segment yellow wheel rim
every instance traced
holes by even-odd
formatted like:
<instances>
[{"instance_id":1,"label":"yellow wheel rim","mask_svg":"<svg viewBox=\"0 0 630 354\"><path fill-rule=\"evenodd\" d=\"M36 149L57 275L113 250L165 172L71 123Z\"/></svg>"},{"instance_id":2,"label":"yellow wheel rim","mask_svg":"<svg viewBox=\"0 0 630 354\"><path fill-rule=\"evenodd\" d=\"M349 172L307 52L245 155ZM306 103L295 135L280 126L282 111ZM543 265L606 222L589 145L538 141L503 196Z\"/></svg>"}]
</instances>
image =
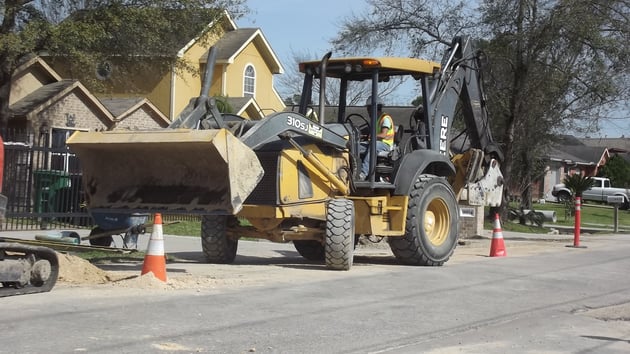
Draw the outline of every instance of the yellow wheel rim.
<instances>
[{"instance_id":1,"label":"yellow wheel rim","mask_svg":"<svg viewBox=\"0 0 630 354\"><path fill-rule=\"evenodd\" d=\"M430 242L435 246L440 246L447 240L450 232L451 216L446 202L442 199L438 199L436 198L430 202L425 212L424 219L424 230Z\"/></svg>"}]
</instances>

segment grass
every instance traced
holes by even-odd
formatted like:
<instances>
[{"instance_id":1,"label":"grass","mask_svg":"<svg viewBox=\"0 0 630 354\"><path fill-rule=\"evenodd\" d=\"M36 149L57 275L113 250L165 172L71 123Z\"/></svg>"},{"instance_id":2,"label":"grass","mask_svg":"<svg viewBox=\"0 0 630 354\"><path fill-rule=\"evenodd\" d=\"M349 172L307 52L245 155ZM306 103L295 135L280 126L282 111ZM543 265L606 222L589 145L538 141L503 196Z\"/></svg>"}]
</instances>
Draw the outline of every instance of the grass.
<instances>
[{"instance_id":1,"label":"grass","mask_svg":"<svg viewBox=\"0 0 630 354\"><path fill-rule=\"evenodd\" d=\"M605 205L587 203L582 206L581 215L581 224L584 226L596 226L609 228L613 228L613 208ZM164 233L171 235L196 236L200 236L201 225L201 221L180 221L176 223L165 223L164 228ZM548 203L544 204L533 204L533 210L551 210L556 212L557 219L557 223L546 222L547 225L553 225L569 227L574 225L575 218L566 214L564 204L554 203ZM549 231L545 228L540 228L528 225L522 225L510 222L502 224L502 228L508 231L522 232L527 233L539 233ZM630 212L626 210L619 210L619 228L623 229L626 228L630 229ZM492 221L485 223L485 229L492 229ZM246 223L245 220L240 222ZM516 205L511 206L516 207Z\"/></svg>"},{"instance_id":2,"label":"grass","mask_svg":"<svg viewBox=\"0 0 630 354\"><path fill-rule=\"evenodd\" d=\"M166 223L163 227L163 232L170 235L193 236L200 236L201 230L201 221L178 221L180 222L169 224L171 223Z\"/></svg>"},{"instance_id":3,"label":"grass","mask_svg":"<svg viewBox=\"0 0 630 354\"><path fill-rule=\"evenodd\" d=\"M598 227L612 229L614 224L614 209L608 205L592 203L587 203L582 205L581 210L581 225L584 226ZM543 204L533 204L533 210L538 211L547 210L556 211L557 223L545 222L546 225L553 225L571 227L575 225L575 217L568 214L564 205L559 203L547 203ZM545 232L547 228L540 228L527 225L521 225L517 223L504 223L501 228L510 231L539 233L537 232ZM618 225L620 229L626 228L630 228L630 212L627 210L618 210ZM484 227L491 229L493 224L489 221ZM510 205L514 208L518 205Z\"/></svg>"}]
</instances>

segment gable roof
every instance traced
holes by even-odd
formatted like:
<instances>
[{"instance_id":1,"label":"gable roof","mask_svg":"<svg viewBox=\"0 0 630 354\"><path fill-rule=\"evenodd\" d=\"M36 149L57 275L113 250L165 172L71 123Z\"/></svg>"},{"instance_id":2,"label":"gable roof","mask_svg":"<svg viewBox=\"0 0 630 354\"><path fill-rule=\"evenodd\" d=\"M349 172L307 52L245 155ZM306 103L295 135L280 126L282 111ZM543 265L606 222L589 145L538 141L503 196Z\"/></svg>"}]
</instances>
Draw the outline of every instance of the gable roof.
<instances>
[{"instance_id":1,"label":"gable roof","mask_svg":"<svg viewBox=\"0 0 630 354\"><path fill-rule=\"evenodd\" d=\"M12 80L22 75L27 72L37 71L41 73L48 78L50 82L54 82L62 80L61 76L56 72L44 61L39 56L35 56L24 62L15 69Z\"/></svg>"},{"instance_id":2,"label":"gable roof","mask_svg":"<svg viewBox=\"0 0 630 354\"><path fill-rule=\"evenodd\" d=\"M609 151L606 147L598 146L588 146L583 144L581 140L571 135L563 135L558 137L556 142L549 150L548 154L549 159L575 163L598 165Z\"/></svg>"},{"instance_id":3,"label":"gable roof","mask_svg":"<svg viewBox=\"0 0 630 354\"><path fill-rule=\"evenodd\" d=\"M630 151L630 138L620 137L622 138L586 138L580 139L585 145L595 147L605 147L610 150L625 151Z\"/></svg>"},{"instance_id":4,"label":"gable roof","mask_svg":"<svg viewBox=\"0 0 630 354\"><path fill-rule=\"evenodd\" d=\"M25 116L39 106L56 96L74 86L77 81L67 79L40 87L9 107L12 116Z\"/></svg>"},{"instance_id":5,"label":"gable roof","mask_svg":"<svg viewBox=\"0 0 630 354\"><path fill-rule=\"evenodd\" d=\"M225 99L230 106L231 106L234 111L234 114L239 115L243 115L244 112L247 112L249 117L252 119L260 119L264 117L262 110L254 98L250 97L229 97Z\"/></svg>"},{"instance_id":6,"label":"gable roof","mask_svg":"<svg viewBox=\"0 0 630 354\"><path fill-rule=\"evenodd\" d=\"M142 98L138 97L131 98L99 98L102 104L116 117L117 117L127 112L133 107L143 100Z\"/></svg>"},{"instance_id":7,"label":"gable roof","mask_svg":"<svg viewBox=\"0 0 630 354\"><path fill-rule=\"evenodd\" d=\"M128 117L143 106L147 107L153 117L155 117L156 121L160 126L164 127L168 126L170 122L165 115L146 98L137 97L133 98L101 98L100 100L105 107L115 116L115 121L119 122L122 121Z\"/></svg>"},{"instance_id":8,"label":"gable roof","mask_svg":"<svg viewBox=\"0 0 630 354\"><path fill-rule=\"evenodd\" d=\"M113 122L113 117L109 111L77 80L64 79L64 80L43 86L29 94L9 107L12 118L23 117L39 113L46 108L65 95L76 90L92 104L97 107L97 111L100 115L100 119L107 121L107 126Z\"/></svg>"},{"instance_id":9,"label":"gable roof","mask_svg":"<svg viewBox=\"0 0 630 354\"><path fill-rule=\"evenodd\" d=\"M203 36L206 33L216 25L218 21L212 21L206 26L205 30L201 32L198 36L194 38L189 40L184 44L177 51L177 56L182 57L186 51L195 45ZM225 27L225 31L229 31L236 30L237 28L236 24L233 20L228 12L224 11L222 19L222 24L223 23Z\"/></svg>"},{"instance_id":10,"label":"gable roof","mask_svg":"<svg viewBox=\"0 0 630 354\"><path fill-rule=\"evenodd\" d=\"M271 70L273 74L283 74L284 70L281 64L262 32L259 28L242 28L226 32L215 44L217 51L217 63L224 63L229 64L233 63L237 56L251 43L255 43L260 51L263 58ZM205 63L207 56L207 52L202 57L200 62Z\"/></svg>"}]
</instances>

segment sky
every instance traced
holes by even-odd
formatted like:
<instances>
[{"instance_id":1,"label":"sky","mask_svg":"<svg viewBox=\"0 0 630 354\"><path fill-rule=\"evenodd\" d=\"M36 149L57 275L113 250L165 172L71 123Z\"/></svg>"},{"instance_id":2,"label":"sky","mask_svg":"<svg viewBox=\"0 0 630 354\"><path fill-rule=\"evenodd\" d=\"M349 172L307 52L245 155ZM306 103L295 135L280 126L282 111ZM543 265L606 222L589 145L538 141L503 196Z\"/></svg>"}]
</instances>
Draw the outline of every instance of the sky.
<instances>
[{"instance_id":1,"label":"sky","mask_svg":"<svg viewBox=\"0 0 630 354\"><path fill-rule=\"evenodd\" d=\"M317 53L317 57L308 59L320 59L324 54L333 49L329 42L339 32L339 25L345 17L363 12L366 5L365 0L272 0L247 0L248 7L252 10L250 14L236 20L237 26L241 28L250 27L257 27L261 29L265 37L281 62L286 71L288 65L296 65L293 59L293 54ZM600 133L591 134L590 137L606 137L611 138L623 136L630 137L630 112L626 108L613 113L610 120L604 124ZM418 95L412 92L407 94L410 98L406 97L399 99L403 101L409 101ZM405 88L413 90L413 86Z\"/></svg>"},{"instance_id":2,"label":"sky","mask_svg":"<svg viewBox=\"0 0 630 354\"><path fill-rule=\"evenodd\" d=\"M329 42L338 32L343 19L352 15L362 13L367 6L365 0L272 0L248 0L247 4L250 9L251 13L234 21L239 28L254 27L261 28L262 32L284 67L286 73L289 65L297 65L293 56L315 55L306 59L318 60L329 51L333 50L333 58L336 54ZM412 82L403 85L392 95L387 99L393 104L409 103L419 94Z\"/></svg>"},{"instance_id":3,"label":"sky","mask_svg":"<svg viewBox=\"0 0 630 354\"><path fill-rule=\"evenodd\" d=\"M365 0L318 0L314 1L292 0L249 0L247 3L252 12L246 16L236 20L238 27L259 27L284 66L293 64L293 53L321 53L320 57L333 48L328 42L338 33L339 24L344 17L351 15L353 11L358 14L365 6Z\"/></svg>"}]
</instances>

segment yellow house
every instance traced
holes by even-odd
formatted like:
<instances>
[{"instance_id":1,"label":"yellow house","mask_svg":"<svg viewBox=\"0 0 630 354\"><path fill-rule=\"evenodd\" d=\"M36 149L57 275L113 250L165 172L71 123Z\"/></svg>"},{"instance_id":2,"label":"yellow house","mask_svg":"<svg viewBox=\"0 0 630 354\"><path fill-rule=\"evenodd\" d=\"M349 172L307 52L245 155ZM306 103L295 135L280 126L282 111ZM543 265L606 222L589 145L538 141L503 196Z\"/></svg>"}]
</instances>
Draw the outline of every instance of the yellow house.
<instances>
[{"instance_id":1,"label":"yellow house","mask_svg":"<svg viewBox=\"0 0 630 354\"><path fill-rule=\"evenodd\" d=\"M230 112L251 119L258 119L270 113L285 110L285 105L274 87L274 75L284 72L281 64L259 28L245 28L239 29L229 15L225 12L225 18L207 25L207 30L196 38L180 40L182 48L169 48L164 50L176 54L181 64L168 70L161 70L150 64L151 58L147 57L135 68L119 63L115 57L96 68L91 78L75 77L83 74L72 73L62 58L46 58L62 77L74 77L86 83L96 78L100 80L101 86L91 88L93 93L101 100L124 99L143 97L153 104L167 119L174 120L192 99L200 95L203 77L206 68L207 54L210 47L215 46L217 50L217 58L209 95L224 97L232 109ZM186 66L189 70L182 70L181 66Z\"/></svg>"},{"instance_id":2,"label":"yellow house","mask_svg":"<svg viewBox=\"0 0 630 354\"><path fill-rule=\"evenodd\" d=\"M210 95L227 97L234 113L250 119L257 119L270 113L285 110L285 105L274 87L274 75L284 72L281 64L259 28L245 28L239 29L226 13L228 21L224 21L224 34L213 44L217 50L217 57L210 91ZM177 74L173 72L171 78L169 88L170 107L169 116L174 118L188 103L190 98L198 96L202 86L201 75L190 73ZM178 56L183 60L191 64L198 63L200 73L204 73L207 59L208 48L201 45L199 39L194 39L178 52ZM149 96L150 101L156 102L158 108L163 109L162 99L155 96ZM159 97L164 97L162 91Z\"/></svg>"}]
</instances>

